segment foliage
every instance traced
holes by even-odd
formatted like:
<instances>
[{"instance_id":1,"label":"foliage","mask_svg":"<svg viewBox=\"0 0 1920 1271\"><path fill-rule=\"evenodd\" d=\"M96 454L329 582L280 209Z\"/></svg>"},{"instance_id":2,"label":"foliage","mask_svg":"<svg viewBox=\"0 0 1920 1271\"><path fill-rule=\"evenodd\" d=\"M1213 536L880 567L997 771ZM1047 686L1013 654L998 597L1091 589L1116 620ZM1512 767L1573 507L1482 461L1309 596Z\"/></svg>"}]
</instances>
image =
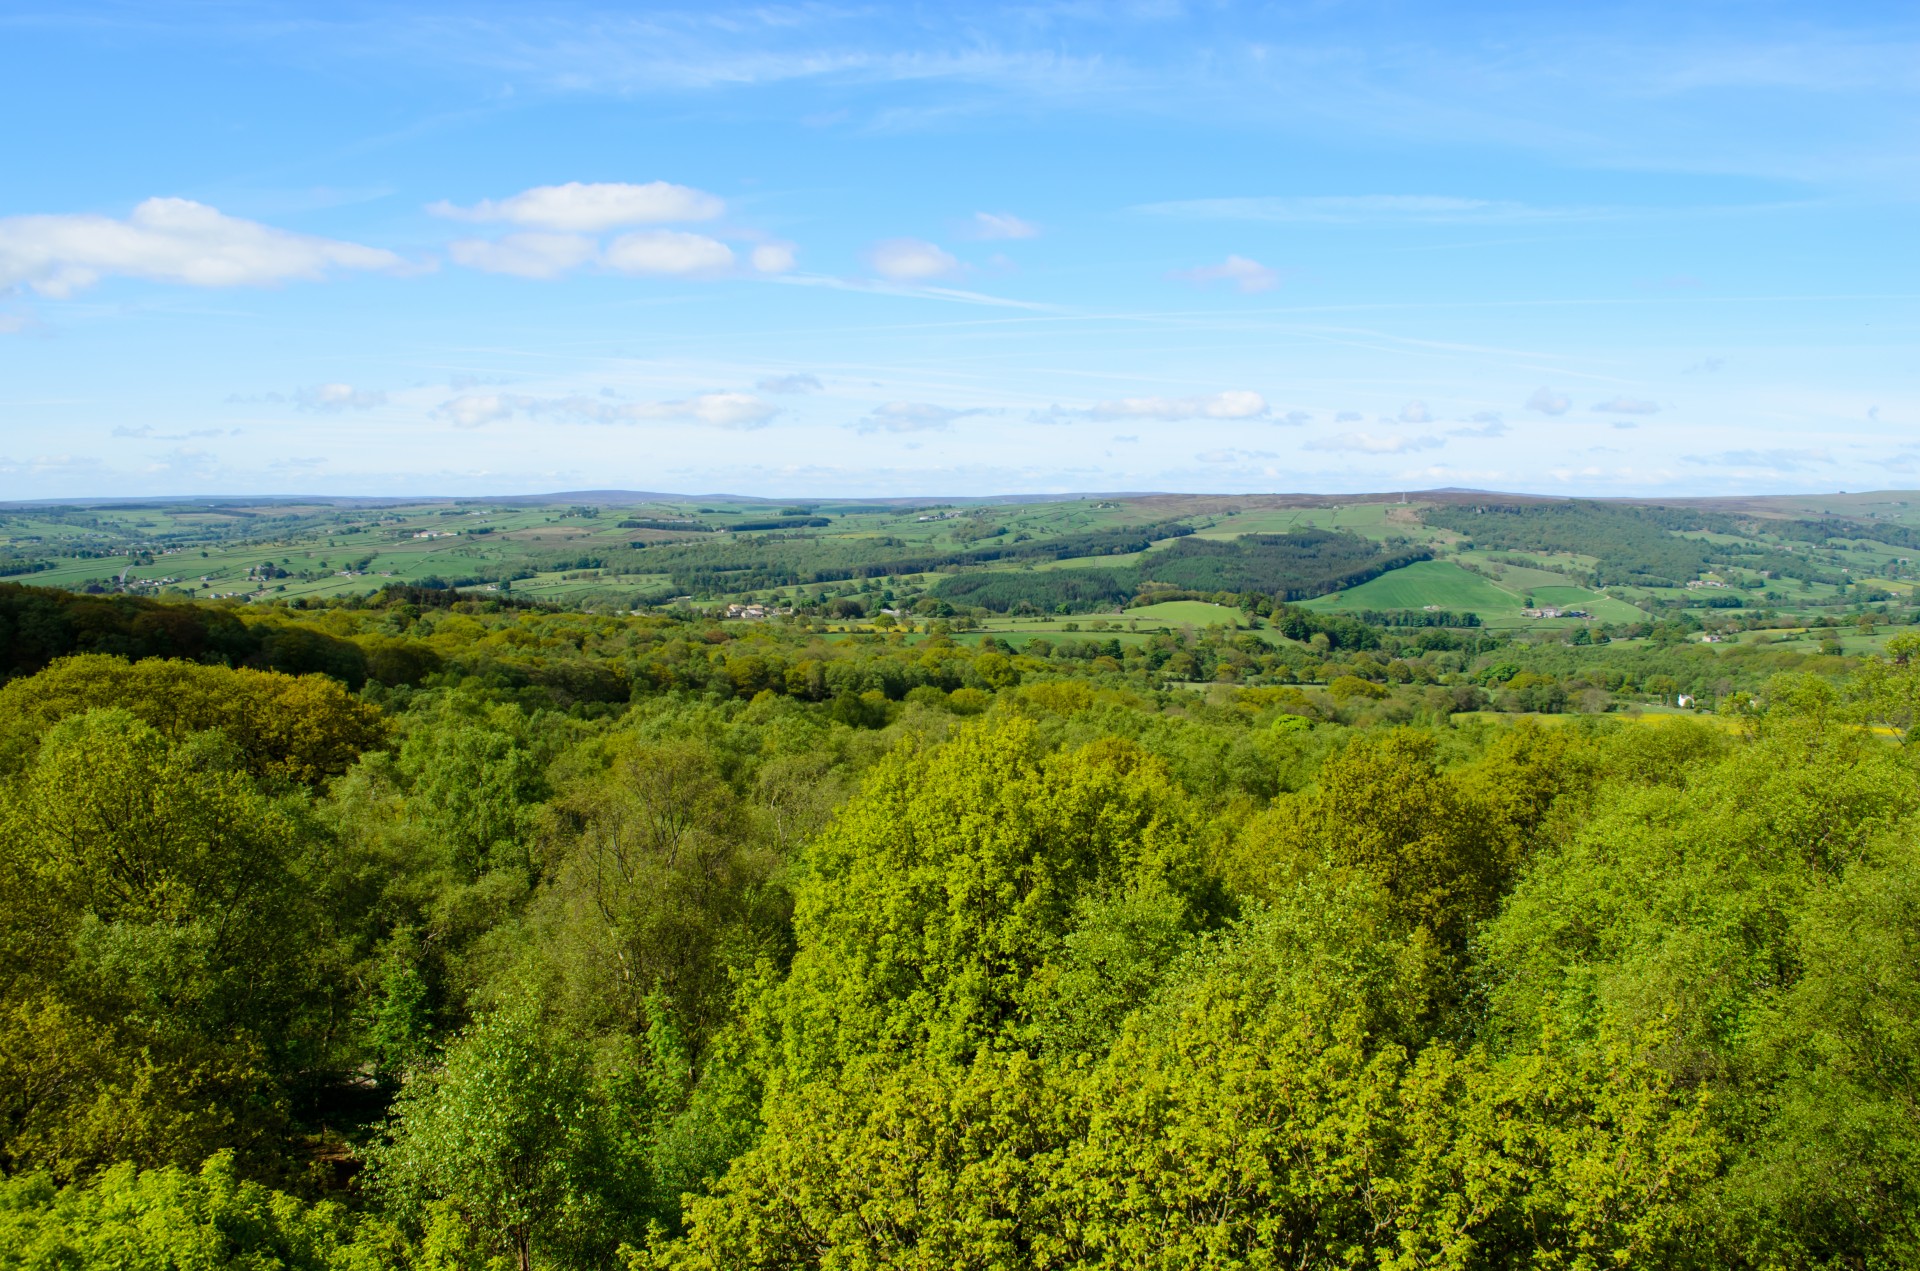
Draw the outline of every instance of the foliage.
<instances>
[{"instance_id":1,"label":"foliage","mask_svg":"<svg viewBox=\"0 0 1920 1271\"><path fill-rule=\"evenodd\" d=\"M1906 744L1914 743L1916 725L1920 725L1920 633L1906 633L1892 638L1887 642L1884 658L1869 658L1860 667L1850 686L1857 712L1873 725L1886 728Z\"/></svg>"},{"instance_id":2,"label":"foliage","mask_svg":"<svg viewBox=\"0 0 1920 1271\"><path fill-rule=\"evenodd\" d=\"M1355 585L1428 556L1424 549L1385 553L1370 541L1353 534L1308 530L1281 535L1248 535L1227 541L1185 536L1128 568L1059 570L960 574L941 583L939 595L1003 613L1022 603L1044 612L1080 612L1126 604L1131 596L1139 603L1193 596L1260 594L1282 601L1302 600ZM1140 591L1143 582L1157 585L1161 590Z\"/></svg>"},{"instance_id":3,"label":"foliage","mask_svg":"<svg viewBox=\"0 0 1920 1271\"><path fill-rule=\"evenodd\" d=\"M1723 515L1698 509L1649 507L1573 500L1516 504L1456 504L1424 509L1421 517L1427 524L1470 537L1478 547L1500 550L1540 550L1597 557L1595 580L1600 585L1619 583L1668 586L1699 577L1714 565L1735 565L1810 581L1835 582L1833 573L1811 568L1800 556L1759 543L1723 543L1679 536L1675 531L1709 531L1725 534L1744 529Z\"/></svg>"},{"instance_id":4,"label":"foliage","mask_svg":"<svg viewBox=\"0 0 1920 1271\"><path fill-rule=\"evenodd\" d=\"M450 1047L441 1068L417 1078L400 1095L389 1140L373 1152L375 1185L400 1215L422 1228L426 1243L457 1264L509 1253L522 1271L532 1266L535 1243L588 1249L605 1239L605 1198L600 1189L614 1184L603 1112L593 1098L585 1056L548 1028L524 1002L487 1015Z\"/></svg>"},{"instance_id":5,"label":"foliage","mask_svg":"<svg viewBox=\"0 0 1920 1271\"><path fill-rule=\"evenodd\" d=\"M1267 911L1179 964L1151 1005L1130 1021L1109 1052L1090 1065L1047 1066L1019 1051L984 1052L965 1064L864 1065L775 1097L763 1143L738 1161L718 1195L696 1203L689 1240L656 1256L655 1266L704 1268L793 1266L1030 1267L1335 1265L1365 1259L1389 1267L1511 1265L1585 1258L1680 1261L1699 1229L1683 1199L1718 1163L1698 1116L1639 1056L1611 1052L1598 1062L1549 1049L1504 1062L1434 1046L1417 1057L1369 1038L1363 1003L1391 999L1396 959L1376 953L1345 894L1315 890L1284 910Z\"/></svg>"},{"instance_id":6,"label":"foliage","mask_svg":"<svg viewBox=\"0 0 1920 1271\"><path fill-rule=\"evenodd\" d=\"M829 518L800 516L781 520L739 522L730 524L727 528L735 532L749 532L803 528L824 528L832 523Z\"/></svg>"},{"instance_id":7,"label":"foliage","mask_svg":"<svg viewBox=\"0 0 1920 1271\"><path fill-rule=\"evenodd\" d=\"M1267 593L1283 601L1302 600L1360 584L1392 570L1431 557L1426 549L1405 549L1386 553L1371 541L1354 534L1319 530L1302 530L1279 535L1251 534L1228 540L1185 538L1141 564L1143 577L1188 590Z\"/></svg>"},{"instance_id":8,"label":"foliage","mask_svg":"<svg viewBox=\"0 0 1920 1271\"><path fill-rule=\"evenodd\" d=\"M1353 615L1357 620L1369 626L1382 627L1455 628L1473 628L1481 625L1479 615L1471 612L1456 612L1440 609L1397 609L1393 610L1361 610Z\"/></svg>"},{"instance_id":9,"label":"foliage","mask_svg":"<svg viewBox=\"0 0 1920 1271\"><path fill-rule=\"evenodd\" d=\"M123 709L166 736L182 738L194 733L217 731L236 747L247 769L255 776L309 784L343 773L362 752L380 748L386 740L385 726L376 708L357 700L330 679L151 659L133 663L101 653L63 658L39 674L0 687L0 767L15 768L27 761L39 740L58 721L97 708Z\"/></svg>"},{"instance_id":10,"label":"foliage","mask_svg":"<svg viewBox=\"0 0 1920 1271\"><path fill-rule=\"evenodd\" d=\"M405 1265L394 1234L377 1220L358 1219L338 1201L310 1204L240 1177L231 1153L216 1153L194 1174L172 1167L140 1171L129 1164L117 1165L83 1184L57 1190L45 1175L27 1175L0 1181L0 1267L22 1271L66 1271L70 1268L115 1268L124 1271L172 1271L176 1268L230 1271L380 1271Z\"/></svg>"},{"instance_id":11,"label":"foliage","mask_svg":"<svg viewBox=\"0 0 1920 1271\"><path fill-rule=\"evenodd\" d=\"M506 1268L703 1267L1897 1267L1920 1258L1920 1086L1920 811L1912 634L1853 658L1785 644L1567 643L1315 613L1259 590L1186 592L1233 607L1240 624L1088 618L953 633L900 582L835 598L909 611L892 630L821 631L808 614L765 621L567 611L415 590L352 606L247 608L244 664L77 655L0 688L0 1265ZM243 665L294 631L365 661L296 675ZM1679 694L1709 698L1718 713L1674 713Z\"/></svg>"},{"instance_id":12,"label":"foliage","mask_svg":"<svg viewBox=\"0 0 1920 1271\"><path fill-rule=\"evenodd\" d=\"M171 603L130 596L95 597L53 588L28 587L0 584L0 649L5 650L0 675L9 677L34 673L56 658L76 652L95 652L129 658L159 657L235 659L253 651L247 628L230 611L213 607Z\"/></svg>"},{"instance_id":13,"label":"foliage","mask_svg":"<svg viewBox=\"0 0 1920 1271\"><path fill-rule=\"evenodd\" d=\"M1064 935L1078 899L1101 886L1127 890L1150 881L1186 897L1197 914L1208 902L1186 818L1162 769L1132 746L1110 740L1058 757L1043 754L1031 726L1012 724L966 730L926 763L904 750L877 767L862 798L849 805L808 854L808 874L796 891L795 934L799 949L778 1005L786 1063L795 1073L812 1073L870 1051L924 1051L960 1062L1018 1022L1022 985Z\"/></svg>"},{"instance_id":14,"label":"foliage","mask_svg":"<svg viewBox=\"0 0 1920 1271\"><path fill-rule=\"evenodd\" d=\"M1006 571L963 573L943 580L936 593L946 599L1004 613L1022 604L1042 612L1072 613L1114 609L1126 603L1138 586L1138 572L1124 569L1061 569L1010 572Z\"/></svg>"},{"instance_id":15,"label":"foliage","mask_svg":"<svg viewBox=\"0 0 1920 1271\"><path fill-rule=\"evenodd\" d=\"M311 1059L320 1039L302 1027L325 1002L312 976L326 966L308 897L301 895L297 821L255 789L228 742L212 732L173 742L123 711L91 711L55 726L30 767L0 802L0 895L4 895L5 1005L3 1159L72 1176L111 1160L194 1164L220 1146L265 1152L286 1113L284 1073Z\"/></svg>"},{"instance_id":16,"label":"foliage","mask_svg":"<svg viewBox=\"0 0 1920 1271\"><path fill-rule=\"evenodd\" d=\"M708 593L856 579L890 577L1003 561L1061 560L1089 556L1126 554L1141 551L1155 542L1192 534L1192 528L1177 521L1066 533L1041 540L994 539L989 546L950 551L921 550L891 536L852 540L786 535L734 539L723 545L666 545L646 551L643 558L624 562L639 572L669 573L673 587L689 592ZM574 562L581 567L618 567L623 560L604 554Z\"/></svg>"}]
</instances>

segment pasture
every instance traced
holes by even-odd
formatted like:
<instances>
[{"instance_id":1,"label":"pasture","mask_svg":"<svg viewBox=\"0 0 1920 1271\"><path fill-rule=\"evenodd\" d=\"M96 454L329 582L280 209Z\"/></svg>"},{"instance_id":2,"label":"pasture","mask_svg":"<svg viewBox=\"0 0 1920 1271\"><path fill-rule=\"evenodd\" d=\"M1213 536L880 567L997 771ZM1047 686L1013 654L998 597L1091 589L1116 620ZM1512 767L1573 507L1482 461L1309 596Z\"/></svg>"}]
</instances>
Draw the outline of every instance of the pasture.
<instances>
[{"instance_id":1,"label":"pasture","mask_svg":"<svg viewBox=\"0 0 1920 1271\"><path fill-rule=\"evenodd\" d=\"M1137 621L1143 626L1190 626L1203 627L1218 625L1239 628L1248 626L1247 614L1236 608L1199 601L1170 601L1128 609L1125 616L1130 621Z\"/></svg>"},{"instance_id":2,"label":"pasture","mask_svg":"<svg viewBox=\"0 0 1920 1271\"><path fill-rule=\"evenodd\" d=\"M1478 612L1483 620L1515 613L1522 607L1522 597L1449 561L1421 561L1392 571L1359 586L1304 602L1305 607L1319 611L1419 609L1429 605L1458 612Z\"/></svg>"}]
</instances>

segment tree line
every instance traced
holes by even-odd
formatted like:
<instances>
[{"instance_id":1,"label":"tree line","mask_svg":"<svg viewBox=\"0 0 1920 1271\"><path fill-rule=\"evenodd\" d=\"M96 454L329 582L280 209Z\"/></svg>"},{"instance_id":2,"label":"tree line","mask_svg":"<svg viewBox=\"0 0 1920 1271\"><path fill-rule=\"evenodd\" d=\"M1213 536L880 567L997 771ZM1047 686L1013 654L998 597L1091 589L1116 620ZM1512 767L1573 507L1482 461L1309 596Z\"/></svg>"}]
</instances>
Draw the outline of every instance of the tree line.
<instances>
[{"instance_id":1,"label":"tree line","mask_svg":"<svg viewBox=\"0 0 1920 1271\"><path fill-rule=\"evenodd\" d=\"M1791 551L1744 542L1722 543L1680 536L1676 531L1707 531L1728 535L1746 535L1759 529L1722 514L1690 509L1621 505L1571 500L1563 502L1516 504L1448 504L1423 509L1420 514L1425 524L1459 533L1479 547L1503 551L1547 551L1595 557L1594 585L1675 586L1720 565L1768 572L1804 581L1833 584L1845 581L1837 572L1820 568Z\"/></svg>"}]
</instances>

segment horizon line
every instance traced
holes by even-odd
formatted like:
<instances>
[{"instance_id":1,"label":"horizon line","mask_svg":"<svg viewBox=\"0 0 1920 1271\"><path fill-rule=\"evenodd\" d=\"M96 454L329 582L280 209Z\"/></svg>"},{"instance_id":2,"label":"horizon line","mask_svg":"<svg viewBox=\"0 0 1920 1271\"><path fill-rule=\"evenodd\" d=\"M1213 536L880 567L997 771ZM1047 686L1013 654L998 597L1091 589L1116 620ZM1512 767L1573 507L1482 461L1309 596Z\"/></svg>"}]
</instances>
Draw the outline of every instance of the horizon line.
<instances>
[{"instance_id":1,"label":"horizon line","mask_svg":"<svg viewBox=\"0 0 1920 1271\"><path fill-rule=\"evenodd\" d=\"M389 495L284 494L129 495L0 500L0 508L33 508L154 504L223 504L246 505L314 503L394 506L421 503L550 503L567 501L603 505L620 502L841 503L859 503L907 506L935 503L1059 502L1089 499L1177 498L1393 501L1419 499L1477 497L1547 501L1640 502L1674 501L1709 502L1749 499L1849 497L1911 495L1920 499L1920 489L1887 488L1856 491L1755 491L1735 494L1587 495L1457 487L1330 492L1294 491L1235 492L1208 490L1065 491L1044 493L871 495L812 494L750 495L715 492L697 493L616 489L570 490L523 494L413 494Z\"/></svg>"}]
</instances>

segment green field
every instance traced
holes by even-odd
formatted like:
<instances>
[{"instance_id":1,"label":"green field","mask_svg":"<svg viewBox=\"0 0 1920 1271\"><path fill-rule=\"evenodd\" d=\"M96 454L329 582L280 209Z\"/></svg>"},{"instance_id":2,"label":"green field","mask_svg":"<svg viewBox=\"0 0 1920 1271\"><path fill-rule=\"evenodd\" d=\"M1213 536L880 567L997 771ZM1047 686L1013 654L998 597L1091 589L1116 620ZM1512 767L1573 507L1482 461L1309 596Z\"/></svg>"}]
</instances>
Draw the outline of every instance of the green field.
<instances>
[{"instance_id":1,"label":"green field","mask_svg":"<svg viewBox=\"0 0 1920 1271\"><path fill-rule=\"evenodd\" d=\"M1151 630L1131 631L1116 628L1102 632L1085 631L1070 633L1042 626L1022 626L1009 629L996 628L956 634L948 638L959 644L973 646L989 636L1018 650L1023 649L1034 639L1043 639L1055 644L1068 640L1116 641L1123 645L1138 645L1146 643L1154 634ZM908 644L927 642L927 636L908 637ZM1281 643L1276 636L1272 643Z\"/></svg>"},{"instance_id":2,"label":"green field","mask_svg":"<svg viewBox=\"0 0 1920 1271\"><path fill-rule=\"evenodd\" d=\"M1490 580L1449 561L1425 561L1396 570L1352 589L1306 602L1307 607L1323 611L1422 609L1429 605L1456 612L1476 612L1486 627L1564 626L1579 619L1545 620L1524 618L1521 612L1530 597L1536 606L1583 609L1603 623L1644 621L1648 614L1632 605L1566 582L1562 575L1534 569L1508 568L1508 574L1524 574L1530 583L1535 579L1555 579L1551 585L1530 585L1522 590Z\"/></svg>"},{"instance_id":3,"label":"green field","mask_svg":"<svg viewBox=\"0 0 1920 1271\"><path fill-rule=\"evenodd\" d=\"M1352 530L1394 551L1425 544L1449 554L1307 603L1321 611L1437 608L1476 613L1493 630L1562 629L1584 620L1523 618L1525 602L1587 610L1598 623L1629 624L1699 601L1706 594L1625 579L1601 595L1583 584L1633 558L1617 543L1593 545L1612 562L1566 550L1583 542L1513 539L1451 555L1465 535L1422 522L1447 508L1392 496L1333 501L1308 497L1175 495L929 503L706 500L639 496L585 500L169 500L129 503L18 504L0 507L0 577L91 592L319 602L405 584L493 589L566 606L609 609L751 601L814 605L856 595L867 608L912 606L942 579L971 572L1140 569L1186 540L1167 533L1143 551L1119 552L1099 539L1124 527L1184 525L1201 541L1314 529ZM1765 517L1742 524L1750 539L1703 528L1675 535L1731 548L1750 541L1795 554L1785 572L1716 562L1695 572L1745 585L1747 606L1798 618L1912 603L1916 548L1862 536L1818 544L1768 536ZM1132 626L1200 626L1238 621L1224 610L1154 608L1128 614ZM1799 510L1797 502L1755 501L1772 515ZM1064 618L1040 586L1039 615ZM1885 521L1892 505L1882 496L1871 513ZM981 610L971 616L999 627L1006 619ZM1035 626L1018 629L1064 632L1065 622ZM1118 594L1076 608L1122 603ZM1055 560L1048 548L1080 549Z\"/></svg>"},{"instance_id":4,"label":"green field","mask_svg":"<svg viewBox=\"0 0 1920 1271\"><path fill-rule=\"evenodd\" d=\"M1024 617L994 616L981 623L976 630L954 636L962 643L975 643L988 634L1021 648L1031 638L1108 640L1116 638L1127 644L1144 642L1152 634L1167 629L1224 627L1243 630L1249 625L1245 614L1236 608L1195 601L1174 601L1128 610L1123 614ZM1284 643L1281 636L1268 634L1269 643Z\"/></svg>"},{"instance_id":5,"label":"green field","mask_svg":"<svg viewBox=\"0 0 1920 1271\"><path fill-rule=\"evenodd\" d=\"M1421 561L1395 570L1351 589L1305 602L1307 607L1321 611L1419 609L1431 605L1458 612L1477 612L1485 619L1516 613L1522 606L1522 598L1449 561Z\"/></svg>"},{"instance_id":6,"label":"green field","mask_svg":"<svg viewBox=\"0 0 1920 1271\"><path fill-rule=\"evenodd\" d=\"M1496 585L1519 594L1530 588L1567 585L1570 577L1553 569L1501 563L1493 560L1487 552L1460 553L1457 560L1484 572ZM1550 563L1577 568L1571 560L1563 558Z\"/></svg>"},{"instance_id":7,"label":"green field","mask_svg":"<svg viewBox=\"0 0 1920 1271\"><path fill-rule=\"evenodd\" d=\"M1533 587L1528 593L1538 605L1587 610L1597 622L1631 622L1644 620L1648 615L1642 610L1630 604L1581 587L1561 585Z\"/></svg>"},{"instance_id":8,"label":"green field","mask_svg":"<svg viewBox=\"0 0 1920 1271\"><path fill-rule=\"evenodd\" d=\"M1189 625L1202 627L1216 625L1243 627L1247 625L1246 615L1236 608L1197 601L1171 601L1127 610L1126 617L1130 620L1136 620L1144 626L1176 626Z\"/></svg>"}]
</instances>

